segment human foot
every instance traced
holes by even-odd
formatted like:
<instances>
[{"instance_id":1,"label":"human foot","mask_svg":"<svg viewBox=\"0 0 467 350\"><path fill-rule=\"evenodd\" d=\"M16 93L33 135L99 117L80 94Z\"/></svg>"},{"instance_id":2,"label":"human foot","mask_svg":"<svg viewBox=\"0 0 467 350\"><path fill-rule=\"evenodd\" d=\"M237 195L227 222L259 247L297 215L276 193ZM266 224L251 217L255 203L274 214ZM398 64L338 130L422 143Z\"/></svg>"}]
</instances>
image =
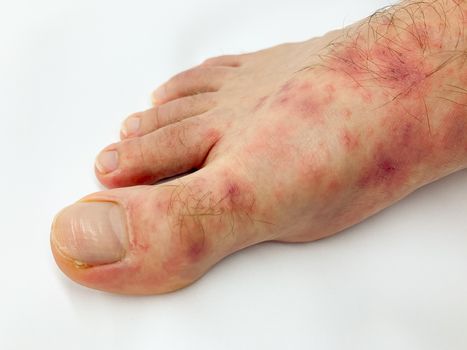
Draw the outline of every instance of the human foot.
<instances>
[{"instance_id":1,"label":"human foot","mask_svg":"<svg viewBox=\"0 0 467 350\"><path fill-rule=\"evenodd\" d=\"M53 226L52 249L60 268L75 281L91 287L121 293L147 294L167 292L190 284L226 255L250 245L269 240L293 242L310 241L329 236L364 219L425 184L467 166L467 77L465 69L464 3L440 1L428 4L409 2L384 10L352 26L303 43L288 44L251 54L215 58L172 79L155 93L155 108L129 117L122 131L122 141L105 148L96 165L96 173L101 182L109 187L144 185L110 190L90 195L57 215ZM153 182L194 169L199 170L175 180L152 186Z\"/></svg>"}]
</instances>

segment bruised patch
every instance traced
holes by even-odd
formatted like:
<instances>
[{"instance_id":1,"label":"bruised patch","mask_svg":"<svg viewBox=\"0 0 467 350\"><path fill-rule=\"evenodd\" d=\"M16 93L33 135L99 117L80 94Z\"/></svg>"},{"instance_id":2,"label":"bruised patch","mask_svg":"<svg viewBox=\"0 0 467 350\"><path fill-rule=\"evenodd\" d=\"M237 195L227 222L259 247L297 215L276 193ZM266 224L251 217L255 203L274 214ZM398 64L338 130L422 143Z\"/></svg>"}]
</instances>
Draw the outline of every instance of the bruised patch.
<instances>
[{"instance_id":1,"label":"bruised patch","mask_svg":"<svg viewBox=\"0 0 467 350\"><path fill-rule=\"evenodd\" d=\"M414 169L433 155L433 141L421 124L415 121L402 120L401 118L384 120L382 123L383 130L387 130L382 139L375 144L367 166L363 167L357 182L357 186L361 188L375 187L382 186L389 190L388 195L391 195L391 189L398 188L396 189L404 188Z\"/></svg>"},{"instance_id":2,"label":"bruised patch","mask_svg":"<svg viewBox=\"0 0 467 350\"><path fill-rule=\"evenodd\" d=\"M401 174L405 169L406 164L399 163L397 159L390 158L384 152L377 156L378 158L374 160L374 165L368 171L363 174L358 183L359 187L365 187L378 185L387 183L395 180L397 176Z\"/></svg>"},{"instance_id":3,"label":"bruised patch","mask_svg":"<svg viewBox=\"0 0 467 350\"><path fill-rule=\"evenodd\" d=\"M229 172L223 171L217 175L218 182L210 183L203 179L199 178L187 183L181 183L172 187L168 207L168 220L170 228L170 247L167 248L170 253L171 264L183 266L183 264L197 262L211 255L213 244L221 237L236 233L238 226L256 214L254 190L248 182ZM171 269L177 269L177 266L172 266Z\"/></svg>"},{"instance_id":4,"label":"bruised patch","mask_svg":"<svg viewBox=\"0 0 467 350\"><path fill-rule=\"evenodd\" d=\"M373 95L370 90L365 89L361 89L360 91L359 89L359 95L361 99L364 103L369 104L373 102Z\"/></svg>"}]
</instances>

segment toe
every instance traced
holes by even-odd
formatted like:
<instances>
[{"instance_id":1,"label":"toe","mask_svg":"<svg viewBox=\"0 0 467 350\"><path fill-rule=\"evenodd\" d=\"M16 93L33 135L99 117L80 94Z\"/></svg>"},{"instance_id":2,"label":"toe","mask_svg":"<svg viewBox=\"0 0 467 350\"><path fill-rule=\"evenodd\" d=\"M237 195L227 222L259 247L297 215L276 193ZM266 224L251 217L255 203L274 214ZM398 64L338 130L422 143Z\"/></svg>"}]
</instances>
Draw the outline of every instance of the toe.
<instances>
[{"instance_id":1,"label":"toe","mask_svg":"<svg viewBox=\"0 0 467 350\"><path fill-rule=\"evenodd\" d=\"M186 286L200 277L213 265L228 254L247 246L264 240L259 228L252 228L251 217L259 215L256 210L256 203L250 182L233 176L231 172L212 172L206 168L199 172L161 185L151 186L140 186L110 190L93 194L66 208L57 215L52 226L51 245L56 262L64 273L77 282L89 287L111 292L130 294L154 294L168 292Z\"/></svg>"},{"instance_id":2,"label":"toe","mask_svg":"<svg viewBox=\"0 0 467 350\"><path fill-rule=\"evenodd\" d=\"M219 122L207 122L210 116L197 116L167 126L140 137L126 139L121 142L108 146L99 155L96 160L96 175L103 184L110 188L146 184L152 184L161 179L183 173L202 166L210 150L221 136L221 130Z\"/></svg>"},{"instance_id":3,"label":"toe","mask_svg":"<svg viewBox=\"0 0 467 350\"><path fill-rule=\"evenodd\" d=\"M160 105L169 101L182 97L207 92L214 92L219 90L225 82L234 76L235 69L230 67L202 66L202 65L178 74L172 78L153 92L152 96L155 105Z\"/></svg>"},{"instance_id":4,"label":"toe","mask_svg":"<svg viewBox=\"0 0 467 350\"><path fill-rule=\"evenodd\" d=\"M244 55L223 55L221 56L213 57L205 60L202 64L202 65L207 66L215 66L234 67L238 67L242 65Z\"/></svg>"},{"instance_id":5,"label":"toe","mask_svg":"<svg viewBox=\"0 0 467 350\"><path fill-rule=\"evenodd\" d=\"M121 132L121 139L145 135L155 130L180 121L190 117L196 116L204 113L215 107L216 104L215 93L203 93L201 94L189 96L174 100L159 106L156 106L143 112L136 113L130 116L123 122Z\"/></svg>"}]
</instances>

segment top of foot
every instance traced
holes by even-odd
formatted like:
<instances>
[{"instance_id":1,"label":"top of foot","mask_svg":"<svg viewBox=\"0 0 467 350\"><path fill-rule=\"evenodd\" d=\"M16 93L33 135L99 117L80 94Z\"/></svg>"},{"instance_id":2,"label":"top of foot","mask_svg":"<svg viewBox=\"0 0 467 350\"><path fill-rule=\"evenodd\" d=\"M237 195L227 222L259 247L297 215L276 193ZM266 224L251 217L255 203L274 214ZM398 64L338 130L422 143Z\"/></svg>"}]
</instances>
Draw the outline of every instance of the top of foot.
<instances>
[{"instance_id":1,"label":"top of foot","mask_svg":"<svg viewBox=\"0 0 467 350\"><path fill-rule=\"evenodd\" d=\"M123 293L160 293L183 287L197 279L219 260L237 250L265 240L310 241L328 236L360 221L393 203L424 184L467 166L467 76L464 69L465 53L461 47L464 37L459 38L459 29L463 24L464 9L448 1L450 5L438 2L431 6L409 2L390 8L354 25L302 43L286 44L251 54L217 57L172 78L154 92L154 108L131 115L123 124L120 141L105 148L97 158L96 175L109 188L124 187L90 195L58 215L53 228L52 247L59 266L76 281L94 288ZM187 172L191 173L175 180L152 186L157 181Z\"/></svg>"}]
</instances>

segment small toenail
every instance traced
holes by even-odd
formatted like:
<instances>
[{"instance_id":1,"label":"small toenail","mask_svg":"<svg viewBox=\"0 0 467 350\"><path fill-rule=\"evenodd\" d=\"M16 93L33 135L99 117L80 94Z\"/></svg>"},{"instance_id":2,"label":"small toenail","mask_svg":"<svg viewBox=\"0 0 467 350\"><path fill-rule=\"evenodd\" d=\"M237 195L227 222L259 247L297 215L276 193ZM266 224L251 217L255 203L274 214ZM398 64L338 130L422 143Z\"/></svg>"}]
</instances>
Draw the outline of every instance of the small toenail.
<instances>
[{"instance_id":1,"label":"small toenail","mask_svg":"<svg viewBox=\"0 0 467 350\"><path fill-rule=\"evenodd\" d=\"M103 151L105 152L101 152L96 161L96 167L100 173L104 174L112 172L116 170L118 166L118 155L117 151Z\"/></svg>"},{"instance_id":2,"label":"small toenail","mask_svg":"<svg viewBox=\"0 0 467 350\"><path fill-rule=\"evenodd\" d=\"M122 132L125 137L129 136L136 135L140 127L141 122L141 118L139 117L130 117L124 121L122 128Z\"/></svg>"},{"instance_id":3,"label":"small toenail","mask_svg":"<svg viewBox=\"0 0 467 350\"><path fill-rule=\"evenodd\" d=\"M52 227L52 242L57 249L64 255L69 258L75 260L75 265L80 266L92 266L113 263L121 260L125 255L128 244L125 215L120 205L112 202L78 202L62 210L55 218Z\"/></svg>"}]
</instances>

